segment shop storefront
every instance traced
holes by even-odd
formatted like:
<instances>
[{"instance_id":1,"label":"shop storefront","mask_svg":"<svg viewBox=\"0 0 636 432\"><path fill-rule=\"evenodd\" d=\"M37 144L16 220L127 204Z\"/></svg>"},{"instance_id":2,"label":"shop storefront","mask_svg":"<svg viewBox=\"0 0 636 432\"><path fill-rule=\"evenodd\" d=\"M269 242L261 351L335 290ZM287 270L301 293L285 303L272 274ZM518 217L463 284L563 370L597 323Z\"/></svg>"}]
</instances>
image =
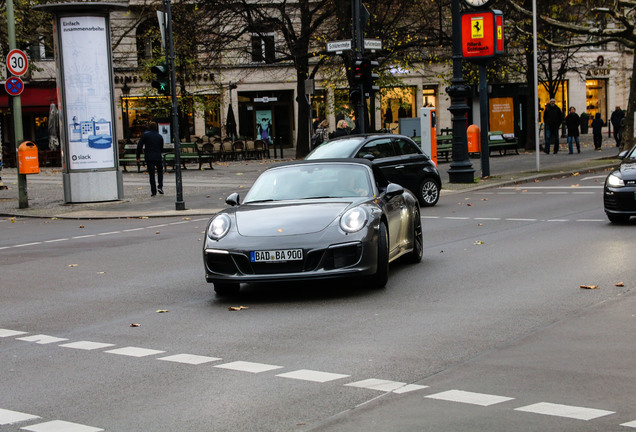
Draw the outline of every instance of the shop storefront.
<instances>
[{"instance_id":1,"label":"shop storefront","mask_svg":"<svg viewBox=\"0 0 636 432\"><path fill-rule=\"evenodd\" d=\"M287 147L293 147L293 136L295 128L294 117L294 90L289 90L274 91L238 92L238 110L239 136L246 139L261 139Z\"/></svg>"}]
</instances>

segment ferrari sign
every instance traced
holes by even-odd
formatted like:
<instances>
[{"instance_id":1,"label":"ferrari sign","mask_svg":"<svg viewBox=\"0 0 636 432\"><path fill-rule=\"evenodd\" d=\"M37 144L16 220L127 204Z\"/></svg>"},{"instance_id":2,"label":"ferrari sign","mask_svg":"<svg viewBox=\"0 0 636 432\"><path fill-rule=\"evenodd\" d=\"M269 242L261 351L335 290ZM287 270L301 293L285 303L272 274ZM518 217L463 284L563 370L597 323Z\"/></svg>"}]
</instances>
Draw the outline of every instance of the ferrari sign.
<instances>
[{"instance_id":1,"label":"ferrari sign","mask_svg":"<svg viewBox=\"0 0 636 432\"><path fill-rule=\"evenodd\" d=\"M491 58L497 54L503 53L503 17L500 11L486 10L486 11L466 13L462 15L461 23L462 25L462 54L465 59L473 59L478 60Z\"/></svg>"}]
</instances>

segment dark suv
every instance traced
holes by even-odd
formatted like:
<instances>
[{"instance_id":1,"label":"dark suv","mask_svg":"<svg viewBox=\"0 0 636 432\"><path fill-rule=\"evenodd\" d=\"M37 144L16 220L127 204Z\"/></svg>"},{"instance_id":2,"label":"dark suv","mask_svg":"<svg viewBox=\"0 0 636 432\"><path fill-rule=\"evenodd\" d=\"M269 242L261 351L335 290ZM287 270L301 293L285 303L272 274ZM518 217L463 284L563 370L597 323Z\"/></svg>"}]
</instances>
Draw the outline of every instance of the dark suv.
<instances>
[{"instance_id":1,"label":"dark suv","mask_svg":"<svg viewBox=\"0 0 636 432\"><path fill-rule=\"evenodd\" d=\"M369 159L380 168L387 179L404 187L413 192L422 206L433 206L438 202L442 185L439 173L434 163L410 137L393 134L366 134L364 135L351 135L331 140L314 149L305 159L362 158Z\"/></svg>"}]
</instances>

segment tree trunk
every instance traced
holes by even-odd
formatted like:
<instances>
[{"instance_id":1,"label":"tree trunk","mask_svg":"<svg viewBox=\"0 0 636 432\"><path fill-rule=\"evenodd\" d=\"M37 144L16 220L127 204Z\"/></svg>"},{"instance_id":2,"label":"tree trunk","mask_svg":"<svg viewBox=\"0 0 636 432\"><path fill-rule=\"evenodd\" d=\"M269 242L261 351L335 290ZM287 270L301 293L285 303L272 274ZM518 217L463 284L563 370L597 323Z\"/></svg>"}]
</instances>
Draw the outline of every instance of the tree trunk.
<instances>
[{"instance_id":1,"label":"tree trunk","mask_svg":"<svg viewBox=\"0 0 636 432\"><path fill-rule=\"evenodd\" d=\"M625 124L623 130L621 150L629 150L635 145L634 132L634 114L636 110L636 80L632 79L630 85L630 93L629 93L627 110L625 118ZM633 65L632 70L636 70L636 54L633 57Z\"/></svg>"}]
</instances>

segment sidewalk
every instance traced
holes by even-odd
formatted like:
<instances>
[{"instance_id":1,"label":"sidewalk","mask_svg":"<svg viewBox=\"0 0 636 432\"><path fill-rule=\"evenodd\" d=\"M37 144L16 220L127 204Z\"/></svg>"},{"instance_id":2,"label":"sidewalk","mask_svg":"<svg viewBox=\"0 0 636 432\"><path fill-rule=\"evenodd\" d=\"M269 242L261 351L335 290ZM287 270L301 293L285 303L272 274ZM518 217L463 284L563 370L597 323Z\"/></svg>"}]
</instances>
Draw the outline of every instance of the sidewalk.
<instances>
[{"instance_id":1,"label":"sidewalk","mask_svg":"<svg viewBox=\"0 0 636 432\"><path fill-rule=\"evenodd\" d=\"M261 172L282 160L221 162L214 164L214 169L199 170L197 164L189 165L187 170L182 170L182 191L186 210L175 210L176 194L175 175L172 171L164 175L164 195L150 196L147 172L137 173L134 169L123 173L124 183L124 198L120 201L94 203L64 204L61 168L41 168L40 173L27 176L27 187L29 207L25 209L18 209L17 172L15 168L4 168L1 173L3 184L8 188L0 191L0 216L85 219L122 218L211 215L225 208L225 197L235 191L243 196ZM618 164L616 157L618 152L613 139L604 137L602 151L593 151L592 135L582 135L581 140L581 153L568 154L567 144L562 137L560 151L557 155L540 153L540 172L536 168L536 156L534 151L528 152L521 150L519 155L509 154L501 157L494 152L490 159L490 178L467 184L449 184L448 173L450 163L440 162L438 167L443 181L442 196L458 192L551 178L557 175L567 175L577 172L602 171ZM477 178L481 177L481 160L477 158L470 160Z\"/></svg>"}]
</instances>

